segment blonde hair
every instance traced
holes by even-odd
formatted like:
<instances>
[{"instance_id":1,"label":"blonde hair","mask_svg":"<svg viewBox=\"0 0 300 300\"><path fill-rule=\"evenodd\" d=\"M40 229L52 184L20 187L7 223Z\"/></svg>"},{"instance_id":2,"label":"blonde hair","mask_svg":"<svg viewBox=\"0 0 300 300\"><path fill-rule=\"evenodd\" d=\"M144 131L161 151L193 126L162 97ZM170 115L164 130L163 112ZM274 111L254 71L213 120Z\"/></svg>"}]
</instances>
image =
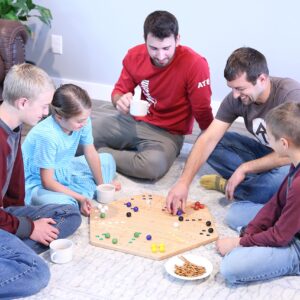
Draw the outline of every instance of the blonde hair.
<instances>
[{"instance_id":1,"label":"blonde hair","mask_svg":"<svg viewBox=\"0 0 300 300\"><path fill-rule=\"evenodd\" d=\"M268 128L271 132L275 139L275 140L279 140L281 138L289 138L295 146L300 147L300 103L292 102L286 102L272 109L266 116L266 124Z\"/></svg>"},{"instance_id":2,"label":"blonde hair","mask_svg":"<svg viewBox=\"0 0 300 300\"><path fill-rule=\"evenodd\" d=\"M6 76L4 81L3 94L3 100L13 105L17 99L26 98L30 100L35 100L38 95L43 92L51 90L55 88L54 84L52 80L45 71L38 67L27 63L22 63L24 64L15 65L10 69Z\"/></svg>"}]
</instances>

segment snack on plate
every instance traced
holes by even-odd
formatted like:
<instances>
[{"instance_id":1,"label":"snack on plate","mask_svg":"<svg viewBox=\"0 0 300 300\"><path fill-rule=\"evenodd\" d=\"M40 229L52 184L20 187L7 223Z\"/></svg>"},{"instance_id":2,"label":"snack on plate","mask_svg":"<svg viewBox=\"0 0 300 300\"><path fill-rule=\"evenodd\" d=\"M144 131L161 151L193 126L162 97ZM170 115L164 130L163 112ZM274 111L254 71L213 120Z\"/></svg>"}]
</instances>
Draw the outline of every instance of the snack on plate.
<instances>
[{"instance_id":1,"label":"snack on plate","mask_svg":"<svg viewBox=\"0 0 300 300\"><path fill-rule=\"evenodd\" d=\"M206 272L206 270L203 266L199 266L189 261L184 257L183 256L179 256L180 259L185 262L184 263L183 266L181 266L175 265L175 274L186 277L195 277L200 276Z\"/></svg>"}]
</instances>

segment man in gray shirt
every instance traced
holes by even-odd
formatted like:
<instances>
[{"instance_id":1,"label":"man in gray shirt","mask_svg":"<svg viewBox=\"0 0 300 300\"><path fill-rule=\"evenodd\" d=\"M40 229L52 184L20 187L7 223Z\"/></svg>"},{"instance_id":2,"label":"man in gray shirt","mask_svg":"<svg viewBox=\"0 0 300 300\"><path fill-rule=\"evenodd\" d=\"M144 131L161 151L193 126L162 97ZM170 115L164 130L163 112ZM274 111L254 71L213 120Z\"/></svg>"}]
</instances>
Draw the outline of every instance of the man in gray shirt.
<instances>
[{"instance_id":1,"label":"man in gray shirt","mask_svg":"<svg viewBox=\"0 0 300 300\"><path fill-rule=\"evenodd\" d=\"M215 119L204 133L197 140L188 159L183 172L177 182L169 192L166 205L169 211L175 214L179 208L184 210L190 184L200 167L207 161L220 175L208 175L201 179L201 184L207 188L219 190L225 194L228 199L245 200L257 203L266 203L277 190L288 171L289 160L278 156L269 146L264 118L268 111L284 102L291 101L300 102L300 83L288 78L282 78L270 77L266 60L263 54L252 48L243 47L234 51L228 59L224 72L228 86L233 90L223 101L218 111ZM239 117L243 117L247 130L256 137L256 140L233 132L227 132L230 126Z\"/></svg>"}]
</instances>

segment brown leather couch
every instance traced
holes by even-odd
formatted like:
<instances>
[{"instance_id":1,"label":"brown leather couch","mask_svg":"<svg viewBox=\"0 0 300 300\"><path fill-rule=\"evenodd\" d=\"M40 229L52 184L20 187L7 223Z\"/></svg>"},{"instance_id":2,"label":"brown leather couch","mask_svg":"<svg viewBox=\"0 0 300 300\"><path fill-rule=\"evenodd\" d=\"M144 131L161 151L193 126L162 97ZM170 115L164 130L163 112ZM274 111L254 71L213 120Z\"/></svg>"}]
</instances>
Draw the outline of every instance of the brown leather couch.
<instances>
[{"instance_id":1,"label":"brown leather couch","mask_svg":"<svg viewBox=\"0 0 300 300\"><path fill-rule=\"evenodd\" d=\"M28 38L28 33L26 27L18 21L14 21L10 20L0 19L0 102L2 99L2 94L3 82L6 74L12 65L22 63L25 61L25 45Z\"/></svg>"}]
</instances>

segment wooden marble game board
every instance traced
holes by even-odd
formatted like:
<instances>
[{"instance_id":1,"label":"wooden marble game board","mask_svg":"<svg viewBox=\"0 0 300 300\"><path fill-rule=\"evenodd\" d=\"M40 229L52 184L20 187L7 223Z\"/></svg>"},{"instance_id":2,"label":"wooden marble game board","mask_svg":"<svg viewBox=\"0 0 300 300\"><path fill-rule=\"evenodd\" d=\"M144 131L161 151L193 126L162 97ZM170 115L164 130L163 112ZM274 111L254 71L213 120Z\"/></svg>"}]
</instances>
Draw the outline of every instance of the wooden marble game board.
<instances>
[{"instance_id":1,"label":"wooden marble game board","mask_svg":"<svg viewBox=\"0 0 300 300\"><path fill-rule=\"evenodd\" d=\"M206 206L202 209L194 210L192 201L187 203L186 213L182 215L184 221L179 221L179 216L173 216L164 210L165 202L165 197L157 195L145 194L122 199L113 202L108 205L108 210L105 214L105 218L101 218L99 208L93 208L90 217L90 243L95 246L106 248L152 259L157 260L161 260L192 249L211 242L215 241L218 237L213 220ZM126 206L129 201L131 203L131 207ZM150 236L151 240L146 239ZM130 213L130 217L126 216Z\"/></svg>"}]
</instances>

